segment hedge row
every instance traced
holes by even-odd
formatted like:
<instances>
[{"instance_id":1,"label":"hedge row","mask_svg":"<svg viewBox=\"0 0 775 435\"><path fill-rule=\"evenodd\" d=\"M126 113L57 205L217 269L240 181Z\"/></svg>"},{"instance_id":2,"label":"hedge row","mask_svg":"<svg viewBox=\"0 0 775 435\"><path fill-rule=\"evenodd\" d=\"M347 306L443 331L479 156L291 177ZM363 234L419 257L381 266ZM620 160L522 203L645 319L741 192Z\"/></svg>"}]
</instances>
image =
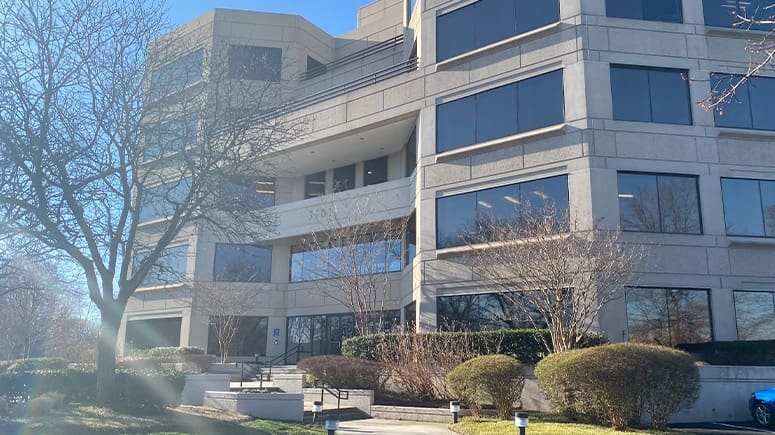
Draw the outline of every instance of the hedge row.
<instances>
[{"instance_id":1,"label":"hedge row","mask_svg":"<svg viewBox=\"0 0 775 435\"><path fill-rule=\"evenodd\" d=\"M758 341L722 341L701 343L681 344L676 347L691 354L697 359L713 365L769 366L775 366L775 340L760 340Z\"/></svg>"},{"instance_id":2,"label":"hedge row","mask_svg":"<svg viewBox=\"0 0 775 435\"><path fill-rule=\"evenodd\" d=\"M187 355L202 355L205 353L203 349L196 347L156 347L154 348L134 350L131 354L132 357L139 358L160 358Z\"/></svg>"},{"instance_id":3,"label":"hedge row","mask_svg":"<svg viewBox=\"0 0 775 435\"><path fill-rule=\"evenodd\" d=\"M523 363L532 364L542 359L547 353L542 336L551 345L549 330L521 329L513 330L503 330L468 332L442 332L422 334L436 340L451 340L455 342L466 342L471 343L473 353L478 355L505 354L513 357ZM376 334L372 335L354 337L346 340L342 346L342 355L369 360L378 360L377 350L379 344L384 340L390 341L395 340L398 334ZM598 334L587 334L578 347L587 347L596 346L608 342L605 338Z\"/></svg>"},{"instance_id":4,"label":"hedge row","mask_svg":"<svg viewBox=\"0 0 775 435\"><path fill-rule=\"evenodd\" d=\"M65 395L67 402L95 403L96 382L96 372L76 369L66 370L47 370L19 373L8 373L0 374L0 390L7 396L24 398L28 400L46 393L57 392ZM183 387L185 383L185 375L180 372L141 371L122 369L116 372L116 394L113 402L124 407L137 409L160 408L179 404Z\"/></svg>"},{"instance_id":5,"label":"hedge row","mask_svg":"<svg viewBox=\"0 0 775 435\"><path fill-rule=\"evenodd\" d=\"M38 370L58 370L67 368L68 364L67 360L63 358L47 357L42 358L34 358L11 360L6 360L0 361L0 373L8 372L15 373Z\"/></svg>"}]
</instances>

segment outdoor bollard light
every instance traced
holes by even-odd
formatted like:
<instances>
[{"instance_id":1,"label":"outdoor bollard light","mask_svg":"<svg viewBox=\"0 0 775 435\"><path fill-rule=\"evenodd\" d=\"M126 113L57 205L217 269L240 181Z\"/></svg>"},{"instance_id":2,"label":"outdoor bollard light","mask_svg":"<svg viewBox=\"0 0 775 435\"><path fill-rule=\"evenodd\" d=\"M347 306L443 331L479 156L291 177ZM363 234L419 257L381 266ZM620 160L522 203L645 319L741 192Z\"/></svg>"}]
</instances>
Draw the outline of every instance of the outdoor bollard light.
<instances>
[{"instance_id":1,"label":"outdoor bollard light","mask_svg":"<svg viewBox=\"0 0 775 435\"><path fill-rule=\"evenodd\" d=\"M515 417L514 421L519 430L519 435L525 435L528 425L529 421L529 417L528 413L523 412L515 413Z\"/></svg>"},{"instance_id":2,"label":"outdoor bollard light","mask_svg":"<svg viewBox=\"0 0 775 435\"><path fill-rule=\"evenodd\" d=\"M460 406L459 401L450 401L450 412L452 413L453 419L453 423L458 423L458 415L460 411Z\"/></svg>"},{"instance_id":3,"label":"outdoor bollard light","mask_svg":"<svg viewBox=\"0 0 775 435\"><path fill-rule=\"evenodd\" d=\"M323 406L322 401L314 401L312 407L313 419L312 417L313 424L316 420L316 417L318 413L322 413L323 409Z\"/></svg>"},{"instance_id":4,"label":"outdoor bollard light","mask_svg":"<svg viewBox=\"0 0 775 435\"><path fill-rule=\"evenodd\" d=\"M328 432L328 435L334 435L336 430L338 429L338 422L337 417L332 415L327 417L325 423L325 427Z\"/></svg>"}]
</instances>

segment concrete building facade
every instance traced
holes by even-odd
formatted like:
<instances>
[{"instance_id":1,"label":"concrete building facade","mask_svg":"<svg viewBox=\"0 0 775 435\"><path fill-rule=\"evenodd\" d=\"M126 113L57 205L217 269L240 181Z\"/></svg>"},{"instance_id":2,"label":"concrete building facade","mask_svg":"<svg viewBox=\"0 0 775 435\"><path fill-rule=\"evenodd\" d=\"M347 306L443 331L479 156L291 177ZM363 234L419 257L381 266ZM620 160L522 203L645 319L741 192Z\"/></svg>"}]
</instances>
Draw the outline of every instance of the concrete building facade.
<instances>
[{"instance_id":1,"label":"concrete building facade","mask_svg":"<svg viewBox=\"0 0 775 435\"><path fill-rule=\"evenodd\" d=\"M299 245L307 234L325 229L325 223L310 218L316 210L335 204L340 208L369 197L368 213L352 217L375 222L412 216L414 234L403 238L399 257L386 260L392 272L386 308L402 324L426 332L455 326L473 329L518 325L479 283L472 267L459 259L469 248L453 236L484 214L502 213L525 199L565 204L581 227L622 228L626 242L647 244L651 253L636 284L602 310L596 325L611 341L634 340L674 345L680 342L772 338L775 334L775 112L775 74L769 71L745 85L722 111L705 110L696 103L748 70L747 40L763 36L762 30L734 28L730 9L746 13L744 2L713 0L652 0L640 3L609 0L415 0L378 0L359 9L357 30L336 38L299 16L217 9L175 30L209 52L229 46L257 47L281 60L286 116L305 120L306 133L269 157L278 161L272 193L278 226L266 240L245 240L246 247L230 245L205 231L188 231L179 238L181 279L139 289L128 304L120 336L124 349L163 344L208 347L208 320L185 303L187 288L203 283L256 292L235 357L276 356L299 344L305 354L336 353L353 320L342 305L320 294L316 282L303 272L304 254ZM261 263L259 277L219 271L244 268L246 259ZM155 340L144 340L142 330L162 331ZM351 183L346 190L335 188L343 179ZM153 221L140 227L152 234Z\"/></svg>"}]
</instances>

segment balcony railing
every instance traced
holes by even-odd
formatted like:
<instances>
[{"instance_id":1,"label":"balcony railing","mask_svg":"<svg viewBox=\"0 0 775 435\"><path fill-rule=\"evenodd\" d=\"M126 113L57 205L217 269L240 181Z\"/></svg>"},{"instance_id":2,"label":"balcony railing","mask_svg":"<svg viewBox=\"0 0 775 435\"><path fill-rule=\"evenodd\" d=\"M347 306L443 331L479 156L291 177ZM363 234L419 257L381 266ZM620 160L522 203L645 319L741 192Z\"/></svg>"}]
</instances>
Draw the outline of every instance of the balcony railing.
<instances>
[{"instance_id":1,"label":"balcony railing","mask_svg":"<svg viewBox=\"0 0 775 435\"><path fill-rule=\"evenodd\" d=\"M402 44L404 40L403 34L355 52L326 64L312 68L301 74L301 80L307 80L321 75L327 72L348 64L359 61L367 57L385 50L387 50Z\"/></svg>"}]
</instances>

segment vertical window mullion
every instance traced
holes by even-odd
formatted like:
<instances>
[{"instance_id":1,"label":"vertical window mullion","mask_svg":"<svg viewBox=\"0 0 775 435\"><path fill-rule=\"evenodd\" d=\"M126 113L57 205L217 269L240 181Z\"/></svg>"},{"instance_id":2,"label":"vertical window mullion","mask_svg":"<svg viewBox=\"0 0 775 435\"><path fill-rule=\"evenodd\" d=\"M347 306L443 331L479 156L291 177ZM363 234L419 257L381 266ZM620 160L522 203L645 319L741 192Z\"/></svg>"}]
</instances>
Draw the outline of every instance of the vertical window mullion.
<instances>
[{"instance_id":1,"label":"vertical window mullion","mask_svg":"<svg viewBox=\"0 0 775 435\"><path fill-rule=\"evenodd\" d=\"M762 181L758 179L757 185L759 197L760 215L762 223L762 236L767 236L767 230L766 219L765 214L766 212L763 201L762 185Z\"/></svg>"}]
</instances>

